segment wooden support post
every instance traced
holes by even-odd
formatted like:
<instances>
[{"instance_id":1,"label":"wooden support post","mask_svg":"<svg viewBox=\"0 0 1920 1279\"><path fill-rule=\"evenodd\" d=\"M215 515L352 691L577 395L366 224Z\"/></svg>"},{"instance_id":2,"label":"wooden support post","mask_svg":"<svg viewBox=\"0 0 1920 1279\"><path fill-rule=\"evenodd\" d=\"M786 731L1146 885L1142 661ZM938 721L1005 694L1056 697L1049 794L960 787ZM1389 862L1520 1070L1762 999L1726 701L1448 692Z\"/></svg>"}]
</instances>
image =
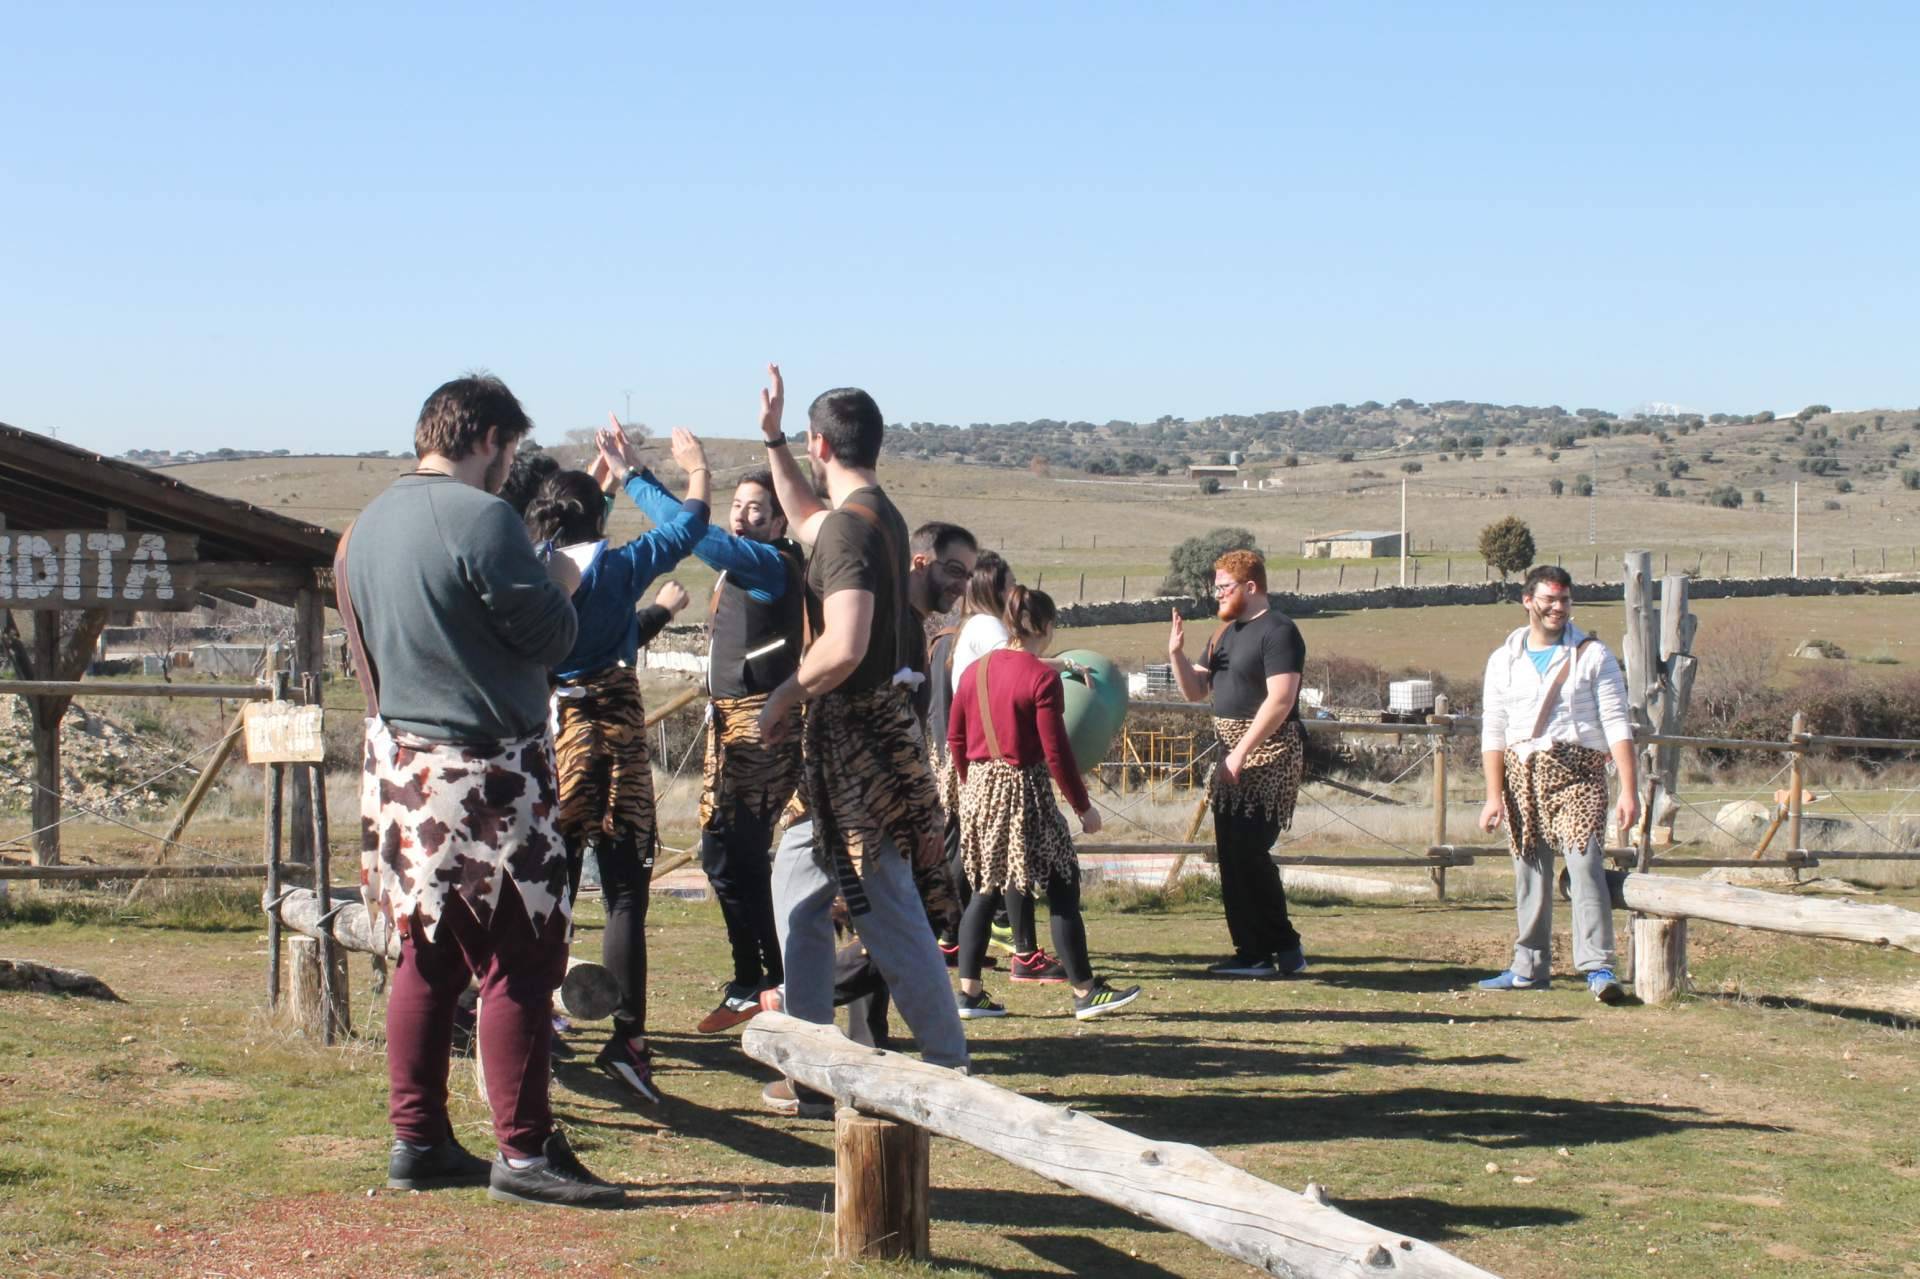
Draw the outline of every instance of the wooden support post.
<instances>
[{"instance_id":1,"label":"wooden support post","mask_svg":"<svg viewBox=\"0 0 1920 1279\"><path fill-rule=\"evenodd\" d=\"M33 863L39 865L58 865L60 861L60 823L61 815L59 725L68 700L34 696L28 702L31 726L30 734L34 761L33 787L29 807L33 841ZM33 669L26 678L45 680L58 679L58 635L61 613L41 610L33 615Z\"/></svg>"},{"instance_id":2,"label":"wooden support post","mask_svg":"<svg viewBox=\"0 0 1920 1279\"><path fill-rule=\"evenodd\" d=\"M264 844L266 865L266 900L275 901L284 889L281 870L282 854L281 834L283 801L283 765L267 765L263 777ZM268 979L268 1005L270 1009L278 1008L281 985L282 939L281 917L277 908L267 911Z\"/></svg>"},{"instance_id":3,"label":"wooden support post","mask_svg":"<svg viewBox=\"0 0 1920 1279\"><path fill-rule=\"evenodd\" d=\"M1635 914L1631 924L1634 992L1643 1003L1654 1006L1667 1003L1689 990L1687 963L1687 919L1665 918Z\"/></svg>"},{"instance_id":4,"label":"wooden support post","mask_svg":"<svg viewBox=\"0 0 1920 1279\"><path fill-rule=\"evenodd\" d=\"M897 1259L926 1260L929 1256L929 1133L922 1127L841 1107L835 1117L835 1257L840 1260Z\"/></svg>"},{"instance_id":5,"label":"wooden support post","mask_svg":"<svg viewBox=\"0 0 1920 1279\"><path fill-rule=\"evenodd\" d=\"M1447 844L1447 775L1446 736L1434 738L1432 843L1435 847ZM1429 871L1437 896L1444 900L1446 893L1446 866L1433 866ZM1444 723L1449 710L1449 701L1445 694L1436 695L1434 711L1428 723Z\"/></svg>"},{"instance_id":6,"label":"wooden support post","mask_svg":"<svg viewBox=\"0 0 1920 1279\"><path fill-rule=\"evenodd\" d=\"M1192 844L1196 838L1207 809L1209 797L1205 785L1201 783L1201 794L1196 803L1182 844ZM1189 855L1183 851L1178 853L1163 882L1162 891L1169 891L1176 885Z\"/></svg>"},{"instance_id":7,"label":"wooden support post","mask_svg":"<svg viewBox=\"0 0 1920 1279\"><path fill-rule=\"evenodd\" d=\"M303 696L308 692L307 675L321 672L324 660L324 607L319 593L313 589L302 589L295 596L294 635L290 666L294 689ZM290 775L289 853L292 860L313 864L313 815L311 776L307 769L293 769Z\"/></svg>"},{"instance_id":8,"label":"wooden support post","mask_svg":"<svg viewBox=\"0 0 1920 1279\"><path fill-rule=\"evenodd\" d=\"M288 942L291 959L290 1008L293 1024L307 1036L328 1045L345 1036L350 1025L345 951L337 947L326 948L320 940L298 935ZM322 949L332 949L332 961L323 964Z\"/></svg>"},{"instance_id":9,"label":"wooden support post","mask_svg":"<svg viewBox=\"0 0 1920 1279\"><path fill-rule=\"evenodd\" d=\"M1805 712L1795 711L1791 722L1790 737L1797 747L1790 754L1788 817L1789 851L1796 854L1804 851L1802 830L1803 800L1805 784L1805 745L1801 740L1805 733Z\"/></svg>"}]
</instances>

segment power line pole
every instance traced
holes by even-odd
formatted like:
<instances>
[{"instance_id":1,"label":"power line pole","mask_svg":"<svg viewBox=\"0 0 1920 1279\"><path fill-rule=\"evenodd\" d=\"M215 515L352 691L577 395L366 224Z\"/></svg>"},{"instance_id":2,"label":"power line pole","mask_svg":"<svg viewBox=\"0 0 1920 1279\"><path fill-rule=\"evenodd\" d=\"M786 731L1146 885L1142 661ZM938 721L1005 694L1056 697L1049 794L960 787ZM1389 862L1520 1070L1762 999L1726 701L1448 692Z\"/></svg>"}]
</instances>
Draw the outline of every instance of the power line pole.
<instances>
[{"instance_id":1,"label":"power line pole","mask_svg":"<svg viewBox=\"0 0 1920 1279\"><path fill-rule=\"evenodd\" d=\"M1800 505L1799 501L1800 485L1799 481L1794 481L1792 501L1792 538L1790 572L1792 577L1798 578L1800 574Z\"/></svg>"},{"instance_id":2,"label":"power line pole","mask_svg":"<svg viewBox=\"0 0 1920 1279\"><path fill-rule=\"evenodd\" d=\"M1408 534L1407 527L1407 494L1408 480L1403 476L1400 512L1400 543L1399 584L1404 587L1407 583Z\"/></svg>"}]
</instances>

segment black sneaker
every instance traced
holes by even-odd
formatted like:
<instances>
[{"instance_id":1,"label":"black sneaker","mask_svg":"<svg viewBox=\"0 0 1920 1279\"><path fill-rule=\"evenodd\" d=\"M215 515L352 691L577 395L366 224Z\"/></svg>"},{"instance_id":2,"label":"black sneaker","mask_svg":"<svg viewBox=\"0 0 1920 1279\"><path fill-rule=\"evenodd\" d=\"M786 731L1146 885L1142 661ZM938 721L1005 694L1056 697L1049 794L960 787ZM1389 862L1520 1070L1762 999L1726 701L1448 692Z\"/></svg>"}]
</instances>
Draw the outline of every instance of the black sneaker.
<instances>
[{"instance_id":1,"label":"black sneaker","mask_svg":"<svg viewBox=\"0 0 1920 1279\"><path fill-rule=\"evenodd\" d=\"M397 1138L391 1147L387 1183L390 1189L412 1191L488 1184L490 1165L488 1161L465 1150L454 1137L450 1136L442 1142L425 1150L420 1150Z\"/></svg>"},{"instance_id":2,"label":"black sneaker","mask_svg":"<svg viewBox=\"0 0 1920 1279\"><path fill-rule=\"evenodd\" d=\"M1074 1017L1080 1020L1090 1020L1118 1010L1137 999L1142 989L1137 985L1116 989L1101 978L1096 979L1086 995L1074 997Z\"/></svg>"},{"instance_id":3,"label":"black sneaker","mask_svg":"<svg viewBox=\"0 0 1920 1279\"><path fill-rule=\"evenodd\" d=\"M1280 976L1287 977L1295 976L1306 971L1308 964L1301 945L1296 945L1289 949L1278 953L1274 958L1274 962Z\"/></svg>"},{"instance_id":4,"label":"black sneaker","mask_svg":"<svg viewBox=\"0 0 1920 1279\"><path fill-rule=\"evenodd\" d=\"M1280 976L1281 970L1271 957L1257 956L1248 958L1237 956L1210 966L1207 970L1208 975L1247 978L1268 978Z\"/></svg>"},{"instance_id":5,"label":"black sneaker","mask_svg":"<svg viewBox=\"0 0 1920 1279\"><path fill-rule=\"evenodd\" d=\"M617 1031L596 1056L595 1064L647 1105L662 1105L664 1099L654 1079L651 1063L651 1049L634 1049L629 1037Z\"/></svg>"},{"instance_id":6,"label":"black sneaker","mask_svg":"<svg viewBox=\"0 0 1920 1279\"><path fill-rule=\"evenodd\" d=\"M1009 1015L1005 1007L997 1003L983 990L979 995L968 995L962 992L956 992L956 1009L958 1017L963 1020L1005 1017Z\"/></svg>"},{"instance_id":7,"label":"black sneaker","mask_svg":"<svg viewBox=\"0 0 1920 1279\"><path fill-rule=\"evenodd\" d=\"M488 1194L494 1200L533 1204L602 1209L625 1207L628 1201L624 1190L592 1174L580 1164L562 1133L555 1131L543 1146L543 1163L517 1170L497 1155L491 1166Z\"/></svg>"},{"instance_id":8,"label":"black sneaker","mask_svg":"<svg viewBox=\"0 0 1920 1279\"><path fill-rule=\"evenodd\" d=\"M818 1119L833 1118L836 1103L832 1096L782 1078L767 1085L762 1092L763 1103L776 1114L806 1119Z\"/></svg>"}]
</instances>

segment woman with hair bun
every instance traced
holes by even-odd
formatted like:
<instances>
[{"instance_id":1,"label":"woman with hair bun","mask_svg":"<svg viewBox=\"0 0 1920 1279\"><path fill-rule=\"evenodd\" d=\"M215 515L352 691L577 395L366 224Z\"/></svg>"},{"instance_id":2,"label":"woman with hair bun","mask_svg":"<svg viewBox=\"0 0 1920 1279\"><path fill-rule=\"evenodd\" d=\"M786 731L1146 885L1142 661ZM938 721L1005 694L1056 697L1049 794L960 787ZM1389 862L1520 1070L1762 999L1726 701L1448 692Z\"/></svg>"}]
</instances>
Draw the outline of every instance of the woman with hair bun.
<instances>
[{"instance_id":1,"label":"woman with hair bun","mask_svg":"<svg viewBox=\"0 0 1920 1279\"><path fill-rule=\"evenodd\" d=\"M964 1019L1006 1016L1006 1009L988 997L979 976L996 901L1005 890L1047 894L1053 944L1072 988L1074 1017L1085 1021L1117 1010L1139 997L1139 986L1117 989L1092 973L1079 901L1079 869L1069 829L1049 784L1049 775L1078 815L1084 833L1097 834L1102 823L1087 794L1066 729L1060 676L1043 659L1052 640L1056 610L1049 595L1016 585L1008 590L1004 618L1008 633L1007 646L984 654L962 672L949 716L948 745L960 783L961 858L972 893L960 930L958 1014Z\"/></svg>"},{"instance_id":2,"label":"woman with hair bun","mask_svg":"<svg viewBox=\"0 0 1920 1279\"><path fill-rule=\"evenodd\" d=\"M710 472L701 443L685 429L674 430L672 456L688 474L688 492L676 516L623 546L611 547L605 536L608 508L599 482L585 471L559 471L544 482L526 511L526 526L543 555L566 554L580 565L580 586L572 598L580 625L574 650L555 668L554 715L559 801L556 821L572 866L578 867L589 839L597 841L606 918L602 960L621 988L612 1036L595 1063L645 1103L660 1104L645 1033L647 959L644 932L656 840L653 787L642 700L635 674L641 624L635 606L655 579L691 552L709 525ZM631 445L602 434L600 460L638 505L642 492L665 487L638 462Z\"/></svg>"}]
</instances>

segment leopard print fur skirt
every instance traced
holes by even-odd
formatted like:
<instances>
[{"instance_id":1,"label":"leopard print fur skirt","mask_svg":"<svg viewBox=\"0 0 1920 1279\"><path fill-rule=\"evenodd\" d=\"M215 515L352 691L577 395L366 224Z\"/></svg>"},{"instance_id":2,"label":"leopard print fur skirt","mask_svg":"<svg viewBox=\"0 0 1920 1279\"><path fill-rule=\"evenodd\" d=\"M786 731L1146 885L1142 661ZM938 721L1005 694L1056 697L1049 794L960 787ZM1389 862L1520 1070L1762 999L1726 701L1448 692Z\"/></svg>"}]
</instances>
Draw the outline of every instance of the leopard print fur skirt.
<instances>
[{"instance_id":1,"label":"leopard print fur skirt","mask_svg":"<svg viewBox=\"0 0 1920 1279\"><path fill-rule=\"evenodd\" d=\"M1275 822L1282 831L1290 828L1304 771L1304 731L1297 721L1286 722L1250 754L1237 780L1229 780L1217 764L1209 778L1208 793L1212 811L1239 815L1258 815ZM1231 751L1247 735L1253 720L1216 717L1213 721L1223 752Z\"/></svg>"},{"instance_id":2,"label":"leopard print fur skirt","mask_svg":"<svg viewBox=\"0 0 1920 1279\"><path fill-rule=\"evenodd\" d=\"M1606 753L1569 742L1556 742L1550 747L1523 755L1509 748L1505 754L1505 778L1502 793L1503 820L1512 856L1531 862L1537 861L1542 847L1553 849L1581 848L1604 837L1608 797Z\"/></svg>"},{"instance_id":3,"label":"leopard print fur skirt","mask_svg":"<svg viewBox=\"0 0 1920 1279\"><path fill-rule=\"evenodd\" d=\"M1046 764L1039 762L1022 767L999 761L971 761L959 795L962 867L975 893L1003 891L1009 887L1026 894L1058 877L1071 877L1077 864L1071 834L1055 796Z\"/></svg>"}]
</instances>

